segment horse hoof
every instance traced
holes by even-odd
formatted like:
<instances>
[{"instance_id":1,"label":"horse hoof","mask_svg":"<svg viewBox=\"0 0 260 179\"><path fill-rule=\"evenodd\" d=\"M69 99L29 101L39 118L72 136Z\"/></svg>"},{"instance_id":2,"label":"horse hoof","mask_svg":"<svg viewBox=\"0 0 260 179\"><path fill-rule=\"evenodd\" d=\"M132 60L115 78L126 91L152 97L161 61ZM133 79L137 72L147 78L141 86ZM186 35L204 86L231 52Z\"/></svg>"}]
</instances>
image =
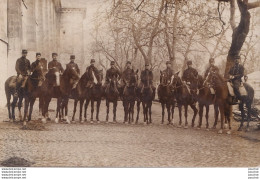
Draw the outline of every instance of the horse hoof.
<instances>
[{"instance_id":1,"label":"horse hoof","mask_svg":"<svg viewBox=\"0 0 260 179\"><path fill-rule=\"evenodd\" d=\"M92 119L90 123L93 124L94 122L93 123Z\"/></svg>"},{"instance_id":2,"label":"horse hoof","mask_svg":"<svg viewBox=\"0 0 260 179\"><path fill-rule=\"evenodd\" d=\"M208 127L206 130L206 131L210 131Z\"/></svg>"},{"instance_id":3,"label":"horse hoof","mask_svg":"<svg viewBox=\"0 0 260 179\"><path fill-rule=\"evenodd\" d=\"M55 123L57 124L59 122L58 118L55 118Z\"/></svg>"},{"instance_id":4,"label":"horse hoof","mask_svg":"<svg viewBox=\"0 0 260 179\"><path fill-rule=\"evenodd\" d=\"M210 129L216 129L216 126L214 126Z\"/></svg>"},{"instance_id":5,"label":"horse hoof","mask_svg":"<svg viewBox=\"0 0 260 179\"><path fill-rule=\"evenodd\" d=\"M186 125L185 124L184 129L188 129L188 126Z\"/></svg>"},{"instance_id":6,"label":"horse hoof","mask_svg":"<svg viewBox=\"0 0 260 179\"><path fill-rule=\"evenodd\" d=\"M97 123L99 124L100 122L98 119Z\"/></svg>"},{"instance_id":7,"label":"horse hoof","mask_svg":"<svg viewBox=\"0 0 260 179\"><path fill-rule=\"evenodd\" d=\"M228 127L228 125L226 124L224 124L224 129L227 129Z\"/></svg>"},{"instance_id":8,"label":"horse hoof","mask_svg":"<svg viewBox=\"0 0 260 179\"><path fill-rule=\"evenodd\" d=\"M70 124L71 123L70 120L65 121L68 123L66 124Z\"/></svg>"},{"instance_id":9,"label":"horse hoof","mask_svg":"<svg viewBox=\"0 0 260 179\"><path fill-rule=\"evenodd\" d=\"M182 124L181 126L180 124L176 127L181 128L182 128Z\"/></svg>"},{"instance_id":10,"label":"horse hoof","mask_svg":"<svg viewBox=\"0 0 260 179\"><path fill-rule=\"evenodd\" d=\"M223 133L222 129L218 131L218 134L222 134Z\"/></svg>"},{"instance_id":11,"label":"horse hoof","mask_svg":"<svg viewBox=\"0 0 260 179\"><path fill-rule=\"evenodd\" d=\"M42 120L42 123L46 124L44 123L46 123L46 119L44 117Z\"/></svg>"},{"instance_id":12,"label":"horse hoof","mask_svg":"<svg viewBox=\"0 0 260 179\"><path fill-rule=\"evenodd\" d=\"M110 122L106 121L107 124Z\"/></svg>"},{"instance_id":13,"label":"horse hoof","mask_svg":"<svg viewBox=\"0 0 260 179\"><path fill-rule=\"evenodd\" d=\"M82 120L79 122L82 124L85 122Z\"/></svg>"},{"instance_id":14,"label":"horse hoof","mask_svg":"<svg viewBox=\"0 0 260 179\"><path fill-rule=\"evenodd\" d=\"M74 120L70 121L73 123L76 123L76 121Z\"/></svg>"},{"instance_id":15,"label":"horse hoof","mask_svg":"<svg viewBox=\"0 0 260 179\"><path fill-rule=\"evenodd\" d=\"M227 131L227 134L230 135L231 133L231 131Z\"/></svg>"},{"instance_id":16,"label":"horse hoof","mask_svg":"<svg viewBox=\"0 0 260 179\"><path fill-rule=\"evenodd\" d=\"M113 122L114 124L118 122L116 121L115 119Z\"/></svg>"},{"instance_id":17,"label":"horse hoof","mask_svg":"<svg viewBox=\"0 0 260 179\"><path fill-rule=\"evenodd\" d=\"M202 128L198 126L197 129L200 130Z\"/></svg>"},{"instance_id":18,"label":"horse hoof","mask_svg":"<svg viewBox=\"0 0 260 179\"><path fill-rule=\"evenodd\" d=\"M251 131L250 130L247 126L246 131L247 132Z\"/></svg>"},{"instance_id":19,"label":"horse hoof","mask_svg":"<svg viewBox=\"0 0 260 179\"><path fill-rule=\"evenodd\" d=\"M23 126L26 126L27 124L25 120L23 123Z\"/></svg>"}]
</instances>

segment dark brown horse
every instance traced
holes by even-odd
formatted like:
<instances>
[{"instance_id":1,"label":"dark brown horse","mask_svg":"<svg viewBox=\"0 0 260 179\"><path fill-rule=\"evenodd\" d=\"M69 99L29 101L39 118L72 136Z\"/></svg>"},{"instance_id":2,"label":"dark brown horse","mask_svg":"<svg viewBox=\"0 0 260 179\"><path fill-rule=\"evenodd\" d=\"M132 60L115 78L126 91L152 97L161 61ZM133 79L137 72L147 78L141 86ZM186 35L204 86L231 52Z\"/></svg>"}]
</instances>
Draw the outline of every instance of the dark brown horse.
<instances>
[{"instance_id":1,"label":"dark brown horse","mask_svg":"<svg viewBox=\"0 0 260 179\"><path fill-rule=\"evenodd\" d=\"M138 79L138 69L135 73L133 69L132 71L129 82L127 82L125 88L123 89L123 93L122 97L124 109L124 123L127 124L127 122L130 124L134 122L134 108L136 97L136 91Z\"/></svg>"},{"instance_id":2,"label":"dark brown horse","mask_svg":"<svg viewBox=\"0 0 260 179\"><path fill-rule=\"evenodd\" d=\"M78 80L79 78L78 74L75 68L67 68L60 77L60 84L61 85L57 86L54 85L56 81L57 76L54 74L58 71L55 67L49 70L49 71L46 75L46 79L43 84L42 87L44 99L43 118L42 120L45 124L46 120L45 117L46 117L48 110L49 104L52 98L57 98L57 102L56 117L55 121L57 124L58 120L58 113L59 115L59 119L61 119L61 109L65 108L65 118L67 123L71 123L67 116L68 112L68 103L69 97L71 93L75 80Z\"/></svg>"},{"instance_id":3,"label":"dark brown horse","mask_svg":"<svg viewBox=\"0 0 260 179\"><path fill-rule=\"evenodd\" d=\"M175 100L171 83L171 79L167 76L167 74L161 71L160 72L160 83L158 87L158 92L159 102L161 103L162 111L162 119L161 124L165 123L164 122L165 108L165 105L167 110L168 116L168 124L173 124L172 119L173 119L175 103Z\"/></svg>"},{"instance_id":4,"label":"dark brown horse","mask_svg":"<svg viewBox=\"0 0 260 179\"><path fill-rule=\"evenodd\" d=\"M30 122L33 109L33 106L37 97L39 97L40 105L43 99L41 87L42 82L46 79L45 78L44 67L42 63L38 63L38 64L32 73L28 78L25 85L24 92L25 103L24 108L24 115L23 120L25 125L26 123L26 119L29 109L28 122L29 120ZM41 105L40 108L42 107Z\"/></svg>"},{"instance_id":5,"label":"dark brown horse","mask_svg":"<svg viewBox=\"0 0 260 179\"><path fill-rule=\"evenodd\" d=\"M10 76L5 82L5 92L7 101L7 105L9 118L10 121L14 121L15 119L15 108L18 100L19 119L22 120L21 108L22 106L23 96L23 92L19 87L15 87L17 86L15 85L20 86L22 85L22 78L18 78L17 80L17 76ZM12 104L11 102L11 98L13 97ZM19 90L16 90L17 89Z\"/></svg>"},{"instance_id":6,"label":"dark brown horse","mask_svg":"<svg viewBox=\"0 0 260 179\"><path fill-rule=\"evenodd\" d=\"M216 98L215 94L211 94L215 92L213 91L212 92L208 83L205 83L206 78L205 80L201 75L199 75L198 80L198 88L199 92L198 96L199 112L199 121L198 128L201 128L202 122L204 106L206 109L206 115L205 113L206 121L206 129L210 128L209 127L209 121L208 123L209 115L209 107L210 105L214 105L214 114L215 120L214 124L212 128L216 128L219 113L218 106L216 102ZM211 89L213 90L213 88Z\"/></svg>"},{"instance_id":7,"label":"dark brown horse","mask_svg":"<svg viewBox=\"0 0 260 179\"><path fill-rule=\"evenodd\" d=\"M102 84L103 76L103 70L100 70L98 76L99 74L100 83L96 84L95 82L92 87L87 89L86 98L85 97L86 101L84 111L84 117L86 121L87 119L87 110L89 102L91 102L91 115L90 122L93 123L94 104L95 101L96 103L96 119L98 123L100 123L99 118L99 114L101 101L104 93L103 90Z\"/></svg>"},{"instance_id":8,"label":"dark brown horse","mask_svg":"<svg viewBox=\"0 0 260 179\"><path fill-rule=\"evenodd\" d=\"M116 116L117 106L119 94L117 87L117 78L115 77L113 77L106 88L104 88L104 92L106 100L107 113L106 116L106 121L108 124L109 116L109 105L111 101L113 104L113 121L114 123L118 122L116 120Z\"/></svg>"},{"instance_id":9,"label":"dark brown horse","mask_svg":"<svg viewBox=\"0 0 260 179\"><path fill-rule=\"evenodd\" d=\"M137 89L137 113L136 124L138 123L139 117L140 107L140 103L142 103L143 109L144 120L144 124L151 124L152 122L152 110L151 112L152 104L153 99L154 101L155 96L154 92L150 83L149 84L149 79L146 79L144 84L143 85L142 90L139 86Z\"/></svg>"},{"instance_id":10,"label":"dark brown horse","mask_svg":"<svg viewBox=\"0 0 260 179\"><path fill-rule=\"evenodd\" d=\"M232 108L229 102L229 98L230 98L228 90L227 82L219 73L215 73L212 71L210 71L207 79L206 82L210 82L210 83L215 91L216 95L216 104L218 105L220 113L221 119L221 126L219 131L217 132L219 133L223 133L224 125L224 123L225 119L228 123L228 125L229 131L228 129L227 134L230 134L231 132L231 123L230 116L232 112Z\"/></svg>"},{"instance_id":11,"label":"dark brown horse","mask_svg":"<svg viewBox=\"0 0 260 179\"><path fill-rule=\"evenodd\" d=\"M187 110L188 112L188 106L189 106L193 109L194 115L193 113L192 124L191 126L194 127L194 124L196 116L198 111L196 107L196 102L194 99L194 98L188 88L184 83L178 75L179 73L180 72L176 73L175 73L172 78L172 84L174 92L174 94L176 98L179 111L179 127L181 127L182 123L182 106L184 106L185 112L184 117L185 115L185 124L184 128L187 129L188 127L188 123L187 119L188 115ZM193 82L196 83L196 79L194 78Z\"/></svg>"}]
</instances>

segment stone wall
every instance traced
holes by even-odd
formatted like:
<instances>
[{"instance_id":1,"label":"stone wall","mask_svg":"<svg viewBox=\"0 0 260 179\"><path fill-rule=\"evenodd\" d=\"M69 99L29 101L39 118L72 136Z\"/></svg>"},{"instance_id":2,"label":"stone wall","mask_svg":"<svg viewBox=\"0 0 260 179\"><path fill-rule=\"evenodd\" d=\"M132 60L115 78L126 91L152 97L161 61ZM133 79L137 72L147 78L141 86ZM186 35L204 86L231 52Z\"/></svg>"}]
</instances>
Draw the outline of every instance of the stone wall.
<instances>
[{"instance_id":1,"label":"stone wall","mask_svg":"<svg viewBox=\"0 0 260 179\"><path fill-rule=\"evenodd\" d=\"M76 61L74 62L78 63L81 68L81 71L87 68L83 66L84 62L84 37L83 22L85 18L86 11L82 8L63 8L61 9L60 30L60 53L59 58L62 64L64 64L64 65L69 62L69 58L72 53L76 56Z\"/></svg>"},{"instance_id":2,"label":"stone wall","mask_svg":"<svg viewBox=\"0 0 260 179\"><path fill-rule=\"evenodd\" d=\"M4 106L6 104L5 101L4 84L7 77L7 62L8 64L7 57L8 40L7 35L7 0L1 0L0 3L0 49L1 59L0 72L1 72L0 79L0 106Z\"/></svg>"}]
</instances>

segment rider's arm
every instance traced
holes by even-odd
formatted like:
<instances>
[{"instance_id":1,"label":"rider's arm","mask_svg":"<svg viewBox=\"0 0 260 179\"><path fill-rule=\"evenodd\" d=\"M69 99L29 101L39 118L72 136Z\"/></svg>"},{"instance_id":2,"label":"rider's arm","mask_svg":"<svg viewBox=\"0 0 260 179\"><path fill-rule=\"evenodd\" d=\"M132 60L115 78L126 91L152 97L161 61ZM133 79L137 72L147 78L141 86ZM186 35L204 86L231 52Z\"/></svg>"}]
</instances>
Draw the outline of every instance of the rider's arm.
<instances>
[{"instance_id":1,"label":"rider's arm","mask_svg":"<svg viewBox=\"0 0 260 179\"><path fill-rule=\"evenodd\" d=\"M21 74L20 67L19 58L16 62L16 64L15 68L17 72L18 75Z\"/></svg>"}]
</instances>

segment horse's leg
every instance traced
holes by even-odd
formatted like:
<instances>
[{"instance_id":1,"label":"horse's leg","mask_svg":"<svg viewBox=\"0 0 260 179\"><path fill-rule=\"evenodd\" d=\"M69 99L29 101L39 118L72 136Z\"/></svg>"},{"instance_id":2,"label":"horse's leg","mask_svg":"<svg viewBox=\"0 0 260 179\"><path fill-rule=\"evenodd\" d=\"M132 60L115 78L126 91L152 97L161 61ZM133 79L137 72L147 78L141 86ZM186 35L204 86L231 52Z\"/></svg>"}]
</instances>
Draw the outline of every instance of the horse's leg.
<instances>
[{"instance_id":1,"label":"horse's leg","mask_svg":"<svg viewBox=\"0 0 260 179\"><path fill-rule=\"evenodd\" d=\"M134 121L134 120L133 116L134 118L134 109L135 101L132 101L130 104L130 117L129 115L132 125Z\"/></svg>"},{"instance_id":2,"label":"horse's leg","mask_svg":"<svg viewBox=\"0 0 260 179\"><path fill-rule=\"evenodd\" d=\"M88 99L86 99L84 111L84 116L86 122L87 120L87 110L90 100Z\"/></svg>"},{"instance_id":3,"label":"horse's leg","mask_svg":"<svg viewBox=\"0 0 260 179\"><path fill-rule=\"evenodd\" d=\"M126 100L123 100L124 116L124 123L123 121L124 124L128 122L127 121L128 116L126 115L128 115L127 111L128 109L126 108L128 108Z\"/></svg>"},{"instance_id":4,"label":"horse's leg","mask_svg":"<svg viewBox=\"0 0 260 179\"><path fill-rule=\"evenodd\" d=\"M68 117L68 106L69 98L67 97L65 97L64 102L65 114L65 118L67 123L70 124L70 121Z\"/></svg>"},{"instance_id":5,"label":"horse's leg","mask_svg":"<svg viewBox=\"0 0 260 179\"><path fill-rule=\"evenodd\" d=\"M82 121L82 112L84 101L84 99L80 99L80 110L79 119L82 124L84 121L83 119Z\"/></svg>"},{"instance_id":6,"label":"horse's leg","mask_svg":"<svg viewBox=\"0 0 260 179\"><path fill-rule=\"evenodd\" d=\"M43 115L42 122L45 123L46 123L46 118L48 114L48 110L51 99L50 97L45 97L44 102Z\"/></svg>"},{"instance_id":7,"label":"horse's leg","mask_svg":"<svg viewBox=\"0 0 260 179\"><path fill-rule=\"evenodd\" d=\"M33 106L35 102L36 98L34 97L33 96L30 100L30 105L29 112L28 121L32 120L31 119L32 112L33 110Z\"/></svg>"},{"instance_id":8,"label":"horse's leg","mask_svg":"<svg viewBox=\"0 0 260 179\"><path fill-rule=\"evenodd\" d=\"M184 106L185 114L184 112L185 120L185 124L184 128L187 129L188 127L188 120L187 119L188 115L187 111L188 113L188 106L186 103Z\"/></svg>"},{"instance_id":9,"label":"horse's leg","mask_svg":"<svg viewBox=\"0 0 260 179\"><path fill-rule=\"evenodd\" d=\"M208 129L209 125L208 121L209 117L209 105L204 106L206 107L206 116L205 114L206 120L206 129Z\"/></svg>"},{"instance_id":10,"label":"horse's leg","mask_svg":"<svg viewBox=\"0 0 260 179\"><path fill-rule=\"evenodd\" d=\"M56 116L55 121L57 124L59 120L60 118L61 120L61 108L60 110L61 104L61 98L57 98L56 112ZM59 117L59 119L57 118ZM63 114L63 111L62 112Z\"/></svg>"},{"instance_id":11,"label":"horse's leg","mask_svg":"<svg viewBox=\"0 0 260 179\"><path fill-rule=\"evenodd\" d=\"M219 131L218 132L219 134L223 133L224 125L224 120L225 116L224 111L225 113L224 108L224 104L220 104L219 107L221 118L221 127Z\"/></svg>"},{"instance_id":12,"label":"horse's leg","mask_svg":"<svg viewBox=\"0 0 260 179\"><path fill-rule=\"evenodd\" d=\"M249 101L250 102L246 102L247 112L247 130L249 130L249 123L251 119L251 102Z\"/></svg>"},{"instance_id":13,"label":"horse's leg","mask_svg":"<svg viewBox=\"0 0 260 179\"><path fill-rule=\"evenodd\" d=\"M94 107L94 100L91 99L91 123L93 123L93 119Z\"/></svg>"},{"instance_id":14,"label":"horse's leg","mask_svg":"<svg viewBox=\"0 0 260 179\"><path fill-rule=\"evenodd\" d=\"M101 99L99 100L97 100L96 109L96 119L98 123L100 122L99 119L99 111L100 109Z\"/></svg>"},{"instance_id":15,"label":"horse's leg","mask_svg":"<svg viewBox=\"0 0 260 179\"><path fill-rule=\"evenodd\" d=\"M116 118L117 104L117 100L113 102L113 113L114 117L113 118L113 122L116 123L117 122Z\"/></svg>"},{"instance_id":16,"label":"horse's leg","mask_svg":"<svg viewBox=\"0 0 260 179\"><path fill-rule=\"evenodd\" d=\"M109 116L109 101L107 99L106 101L107 112L106 117L106 121L108 124Z\"/></svg>"},{"instance_id":17,"label":"horse's leg","mask_svg":"<svg viewBox=\"0 0 260 179\"><path fill-rule=\"evenodd\" d=\"M78 102L78 99L74 99L74 107L73 111L72 122L75 122L75 115Z\"/></svg>"},{"instance_id":18,"label":"horse's leg","mask_svg":"<svg viewBox=\"0 0 260 179\"><path fill-rule=\"evenodd\" d=\"M179 114L179 127L181 127L182 123L182 105L180 104L178 104Z\"/></svg>"},{"instance_id":19,"label":"horse's leg","mask_svg":"<svg viewBox=\"0 0 260 179\"><path fill-rule=\"evenodd\" d=\"M242 117L241 122L239 129L237 130L241 131L243 126L245 115L244 109L244 105L242 101L239 105L239 109L241 112L241 119Z\"/></svg>"},{"instance_id":20,"label":"horse's leg","mask_svg":"<svg viewBox=\"0 0 260 179\"><path fill-rule=\"evenodd\" d=\"M26 96L25 99L24 105L25 103L24 110L24 115L23 120L25 126L26 124L26 119L28 114L29 102L29 97Z\"/></svg>"},{"instance_id":21,"label":"horse's leg","mask_svg":"<svg viewBox=\"0 0 260 179\"><path fill-rule=\"evenodd\" d=\"M136 124L138 123L139 117L140 107L140 103L141 102L137 101L137 111Z\"/></svg>"},{"instance_id":22,"label":"horse's leg","mask_svg":"<svg viewBox=\"0 0 260 179\"><path fill-rule=\"evenodd\" d=\"M148 106L148 109L147 110L149 110L149 119L149 123L152 123L152 109L151 111L152 105L152 101L151 101ZM148 111L147 111L147 112L148 112Z\"/></svg>"},{"instance_id":23,"label":"horse's leg","mask_svg":"<svg viewBox=\"0 0 260 179\"><path fill-rule=\"evenodd\" d=\"M12 111L11 113L12 115L11 117L14 121L15 119L15 110L16 104L18 100L18 98L15 94L13 97L13 100L11 106L12 107L11 110ZM19 105L18 106L19 108ZM20 110L19 111L20 113ZM21 121L21 118L20 119Z\"/></svg>"},{"instance_id":24,"label":"horse's leg","mask_svg":"<svg viewBox=\"0 0 260 179\"><path fill-rule=\"evenodd\" d=\"M202 124L203 113L203 109L204 105L200 103L199 104L199 121L198 128L201 128Z\"/></svg>"},{"instance_id":25,"label":"horse's leg","mask_svg":"<svg viewBox=\"0 0 260 179\"><path fill-rule=\"evenodd\" d=\"M218 120L219 112L219 108L217 104L214 104L214 112L215 120L214 124L212 128L215 129L216 129L217 124Z\"/></svg>"},{"instance_id":26,"label":"horse's leg","mask_svg":"<svg viewBox=\"0 0 260 179\"><path fill-rule=\"evenodd\" d=\"M146 122L146 105L143 101L142 103L143 109L144 123Z\"/></svg>"},{"instance_id":27,"label":"horse's leg","mask_svg":"<svg viewBox=\"0 0 260 179\"><path fill-rule=\"evenodd\" d=\"M193 110L194 114L193 113L192 124L191 126L194 127L194 125L196 117L198 111L196 107L196 104L195 103L190 105Z\"/></svg>"},{"instance_id":28,"label":"horse's leg","mask_svg":"<svg viewBox=\"0 0 260 179\"><path fill-rule=\"evenodd\" d=\"M161 104L162 110L162 119L161 124L165 123L164 122L164 118L165 110L165 103L162 102Z\"/></svg>"},{"instance_id":29,"label":"horse's leg","mask_svg":"<svg viewBox=\"0 0 260 179\"><path fill-rule=\"evenodd\" d=\"M170 103L166 104L166 105L168 116L168 123L169 125L172 124L171 117L171 104Z\"/></svg>"},{"instance_id":30,"label":"horse's leg","mask_svg":"<svg viewBox=\"0 0 260 179\"><path fill-rule=\"evenodd\" d=\"M19 116L20 122L22 119L22 115L21 111L23 99L23 97L21 94L18 98L18 106ZM16 101L15 104L13 105L16 105Z\"/></svg>"},{"instance_id":31,"label":"horse's leg","mask_svg":"<svg viewBox=\"0 0 260 179\"><path fill-rule=\"evenodd\" d=\"M10 107L11 94L8 92L8 94L6 94L7 101L7 105L8 111L9 120L12 120L12 117Z\"/></svg>"}]
</instances>

